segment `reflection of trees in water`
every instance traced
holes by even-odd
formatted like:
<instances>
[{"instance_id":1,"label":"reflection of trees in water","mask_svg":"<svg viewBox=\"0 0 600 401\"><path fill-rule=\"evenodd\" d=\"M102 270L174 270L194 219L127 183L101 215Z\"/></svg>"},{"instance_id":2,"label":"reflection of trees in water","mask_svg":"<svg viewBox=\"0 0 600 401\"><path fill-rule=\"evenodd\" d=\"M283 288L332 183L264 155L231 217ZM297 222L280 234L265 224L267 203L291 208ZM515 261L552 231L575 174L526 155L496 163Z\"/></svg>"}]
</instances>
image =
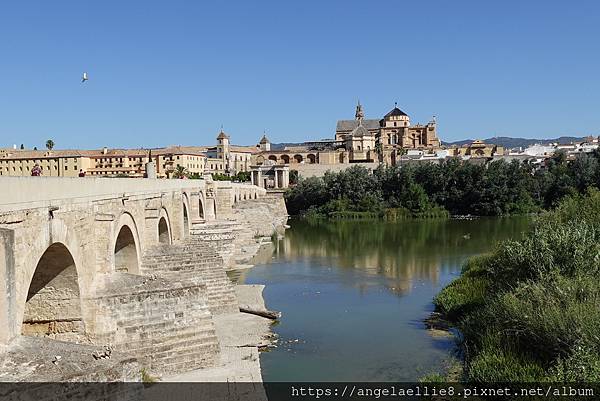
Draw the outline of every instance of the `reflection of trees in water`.
<instances>
[{"instance_id":1,"label":"reflection of trees in water","mask_svg":"<svg viewBox=\"0 0 600 401\"><path fill-rule=\"evenodd\" d=\"M377 221L370 222L328 221L309 222L297 220L292 222L292 229L286 232L286 238L279 243L279 254L288 259L296 259L310 257L324 258L330 260L335 259L335 264L343 268L358 268L396 280L389 289L400 294L410 290L411 282L416 279L425 279L434 282L438 281L440 271L448 269L455 263L460 263L466 256L489 251L498 240L519 236L528 227L528 219L522 218L503 219L481 219L469 221L457 220L429 220L388 223Z\"/></svg>"}]
</instances>

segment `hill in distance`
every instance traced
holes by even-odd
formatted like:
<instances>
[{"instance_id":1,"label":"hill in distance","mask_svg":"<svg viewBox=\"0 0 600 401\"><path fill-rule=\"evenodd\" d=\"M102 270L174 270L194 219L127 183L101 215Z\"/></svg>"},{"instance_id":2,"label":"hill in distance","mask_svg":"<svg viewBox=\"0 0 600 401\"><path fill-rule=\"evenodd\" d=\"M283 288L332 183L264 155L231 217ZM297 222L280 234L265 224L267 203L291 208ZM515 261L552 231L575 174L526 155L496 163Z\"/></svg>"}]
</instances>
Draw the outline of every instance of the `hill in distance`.
<instances>
[{"instance_id":1,"label":"hill in distance","mask_svg":"<svg viewBox=\"0 0 600 401\"><path fill-rule=\"evenodd\" d=\"M507 148L515 148L520 147L524 148L536 144L548 144L552 143L567 144L583 141L586 137L580 137L562 136L562 137L551 139L534 139L522 138L500 137L495 137L483 139L483 142L491 144L495 144ZM450 146L454 145L459 146L473 142L473 139L466 139L468 140L463 140L451 142L446 142L442 141L442 145Z\"/></svg>"},{"instance_id":2,"label":"hill in distance","mask_svg":"<svg viewBox=\"0 0 600 401\"><path fill-rule=\"evenodd\" d=\"M495 137L483 139L484 143L493 144L507 148L516 148L520 147L525 148L531 145L538 144L548 144L552 143L567 144L583 141L585 137L562 136L562 137L550 139L533 139L523 138L501 137ZM283 150L287 146L299 146L303 143L271 143L271 149L277 151ZM442 144L446 146L460 146L471 143L475 139L467 139L451 142L442 141Z\"/></svg>"}]
</instances>

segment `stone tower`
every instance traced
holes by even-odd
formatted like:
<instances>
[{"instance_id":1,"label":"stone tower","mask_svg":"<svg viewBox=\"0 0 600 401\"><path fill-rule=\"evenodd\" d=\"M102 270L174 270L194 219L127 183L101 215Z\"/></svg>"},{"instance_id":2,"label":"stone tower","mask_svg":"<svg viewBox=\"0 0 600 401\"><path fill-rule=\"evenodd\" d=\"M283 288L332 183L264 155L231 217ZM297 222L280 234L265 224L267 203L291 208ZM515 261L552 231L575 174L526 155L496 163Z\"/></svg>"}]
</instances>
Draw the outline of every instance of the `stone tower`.
<instances>
[{"instance_id":1,"label":"stone tower","mask_svg":"<svg viewBox=\"0 0 600 401\"><path fill-rule=\"evenodd\" d=\"M229 157L229 141L230 137L222 129L217 137L217 158L223 160L225 165Z\"/></svg>"},{"instance_id":2,"label":"stone tower","mask_svg":"<svg viewBox=\"0 0 600 401\"><path fill-rule=\"evenodd\" d=\"M359 124L364 118L364 112L360 103L360 101L359 100L356 107L355 118L358 122L359 120Z\"/></svg>"},{"instance_id":3,"label":"stone tower","mask_svg":"<svg viewBox=\"0 0 600 401\"><path fill-rule=\"evenodd\" d=\"M229 141L230 137L222 129L217 137L217 158L223 160L223 167L226 173L229 174L231 170L230 165Z\"/></svg>"},{"instance_id":4,"label":"stone tower","mask_svg":"<svg viewBox=\"0 0 600 401\"><path fill-rule=\"evenodd\" d=\"M266 136L266 134L265 133L259 143L260 152L261 151L270 151L271 147L270 141L269 140Z\"/></svg>"}]
</instances>

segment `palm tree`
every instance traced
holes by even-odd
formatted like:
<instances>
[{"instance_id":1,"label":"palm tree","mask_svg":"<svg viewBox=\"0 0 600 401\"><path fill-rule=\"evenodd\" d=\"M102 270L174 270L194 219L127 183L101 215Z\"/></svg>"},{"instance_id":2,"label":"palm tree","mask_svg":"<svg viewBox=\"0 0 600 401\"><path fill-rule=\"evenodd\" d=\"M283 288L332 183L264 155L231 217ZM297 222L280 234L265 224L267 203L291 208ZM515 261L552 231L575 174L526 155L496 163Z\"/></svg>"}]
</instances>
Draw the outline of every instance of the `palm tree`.
<instances>
[{"instance_id":1,"label":"palm tree","mask_svg":"<svg viewBox=\"0 0 600 401\"><path fill-rule=\"evenodd\" d=\"M383 149L381 141L377 141L375 144L375 151L378 158L379 163L381 164L383 160Z\"/></svg>"},{"instance_id":2,"label":"palm tree","mask_svg":"<svg viewBox=\"0 0 600 401\"><path fill-rule=\"evenodd\" d=\"M46 147L48 150L52 150L55 144L52 139L50 139L46 141Z\"/></svg>"},{"instance_id":3,"label":"palm tree","mask_svg":"<svg viewBox=\"0 0 600 401\"><path fill-rule=\"evenodd\" d=\"M188 174L185 167L180 165L177 165L177 166L173 173L173 178L179 178L177 179L185 178L189 175Z\"/></svg>"},{"instance_id":4,"label":"palm tree","mask_svg":"<svg viewBox=\"0 0 600 401\"><path fill-rule=\"evenodd\" d=\"M406 154L407 154L408 150L403 147L400 147L397 151L397 155L399 155L399 161L400 167L402 164L402 156Z\"/></svg>"}]
</instances>

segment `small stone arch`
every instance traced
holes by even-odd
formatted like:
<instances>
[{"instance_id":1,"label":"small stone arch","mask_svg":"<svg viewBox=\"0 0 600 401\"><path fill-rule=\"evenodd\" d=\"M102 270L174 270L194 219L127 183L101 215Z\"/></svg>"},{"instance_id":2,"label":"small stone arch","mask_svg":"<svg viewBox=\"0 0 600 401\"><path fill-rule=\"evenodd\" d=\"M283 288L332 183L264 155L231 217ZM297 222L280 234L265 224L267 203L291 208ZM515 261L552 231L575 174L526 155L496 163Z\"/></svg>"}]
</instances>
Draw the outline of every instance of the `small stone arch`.
<instances>
[{"instance_id":1,"label":"small stone arch","mask_svg":"<svg viewBox=\"0 0 600 401\"><path fill-rule=\"evenodd\" d=\"M183 192L182 199L182 206L183 224L183 228L184 232L183 233L184 237L188 237L190 230L190 214L189 199L187 193Z\"/></svg>"},{"instance_id":2,"label":"small stone arch","mask_svg":"<svg viewBox=\"0 0 600 401\"><path fill-rule=\"evenodd\" d=\"M281 159L284 164L288 164L290 163L290 159L289 155L285 155L285 154L281 156Z\"/></svg>"},{"instance_id":3,"label":"small stone arch","mask_svg":"<svg viewBox=\"0 0 600 401\"><path fill-rule=\"evenodd\" d=\"M199 206L198 210L199 212L199 216L197 216L201 219L205 219L204 207L204 203L203 196L204 195L200 194L199 199Z\"/></svg>"},{"instance_id":4,"label":"small stone arch","mask_svg":"<svg viewBox=\"0 0 600 401\"><path fill-rule=\"evenodd\" d=\"M261 165L263 164L265 159L264 158L262 155L259 155L256 159L256 161L257 165Z\"/></svg>"},{"instance_id":5,"label":"small stone arch","mask_svg":"<svg viewBox=\"0 0 600 401\"><path fill-rule=\"evenodd\" d=\"M171 244L170 232L167 221L164 217L160 217L158 225L158 237L159 243L167 244Z\"/></svg>"},{"instance_id":6,"label":"small stone arch","mask_svg":"<svg viewBox=\"0 0 600 401\"><path fill-rule=\"evenodd\" d=\"M85 329L82 314L79 278L75 261L73 255L64 243L56 242L48 247L39 259L30 282L25 303L21 328L21 334L28 336L49 336L56 339L76 342L82 339L85 333Z\"/></svg>"},{"instance_id":7,"label":"small stone arch","mask_svg":"<svg viewBox=\"0 0 600 401\"><path fill-rule=\"evenodd\" d=\"M302 155L297 154L296 156L295 154L293 158L296 163L302 163L303 159Z\"/></svg>"},{"instance_id":8,"label":"small stone arch","mask_svg":"<svg viewBox=\"0 0 600 401\"><path fill-rule=\"evenodd\" d=\"M254 199L258 199L258 194L255 190L254 195Z\"/></svg>"},{"instance_id":9,"label":"small stone arch","mask_svg":"<svg viewBox=\"0 0 600 401\"><path fill-rule=\"evenodd\" d=\"M159 243L163 243L170 244L172 243L172 233L171 222L170 217L166 208L162 207L159 212L158 231L158 235Z\"/></svg>"},{"instance_id":10,"label":"small stone arch","mask_svg":"<svg viewBox=\"0 0 600 401\"><path fill-rule=\"evenodd\" d=\"M141 253L139 237L137 226L132 216L128 213L123 213L119 221L114 237L114 244L112 248L114 253L114 271L119 272L127 272L133 274L140 274L140 257Z\"/></svg>"},{"instance_id":11,"label":"small stone arch","mask_svg":"<svg viewBox=\"0 0 600 401\"><path fill-rule=\"evenodd\" d=\"M277 156L275 155L271 155L267 157L269 158L268 159L272 161L277 162Z\"/></svg>"},{"instance_id":12,"label":"small stone arch","mask_svg":"<svg viewBox=\"0 0 600 401\"><path fill-rule=\"evenodd\" d=\"M309 164L315 164L316 162L316 156L313 154L309 154L308 153L307 158L309 162Z\"/></svg>"}]
</instances>

